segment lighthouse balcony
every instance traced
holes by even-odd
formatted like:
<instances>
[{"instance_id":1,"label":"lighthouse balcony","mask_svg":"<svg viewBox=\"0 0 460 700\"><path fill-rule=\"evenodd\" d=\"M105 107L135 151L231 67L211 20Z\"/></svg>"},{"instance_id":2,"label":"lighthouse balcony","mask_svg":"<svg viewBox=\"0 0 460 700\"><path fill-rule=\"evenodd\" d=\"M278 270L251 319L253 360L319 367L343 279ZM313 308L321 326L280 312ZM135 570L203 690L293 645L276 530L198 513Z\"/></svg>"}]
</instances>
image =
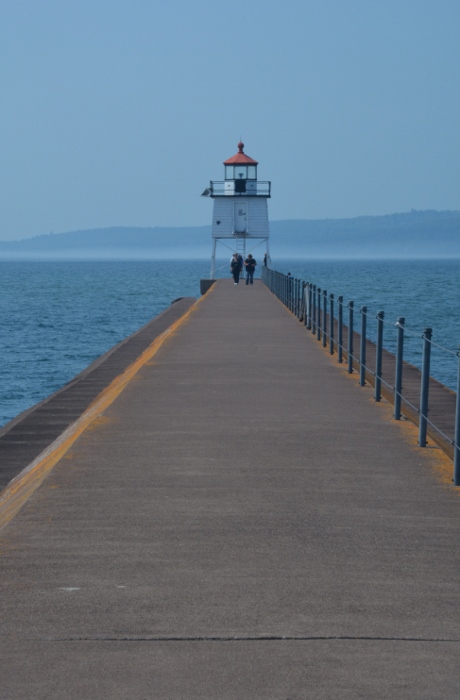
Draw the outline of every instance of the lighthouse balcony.
<instances>
[{"instance_id":1,"label":"lighthouse balcony","mask_svg":"<svg viewBox=\"0 0 460 700\"><path fill-rule=\"evenodd\" d=\"M210 181L209 197L234 196L257 196L267 198L271 196L271 181L244 180Z\"/></svg>"}]
</instances>

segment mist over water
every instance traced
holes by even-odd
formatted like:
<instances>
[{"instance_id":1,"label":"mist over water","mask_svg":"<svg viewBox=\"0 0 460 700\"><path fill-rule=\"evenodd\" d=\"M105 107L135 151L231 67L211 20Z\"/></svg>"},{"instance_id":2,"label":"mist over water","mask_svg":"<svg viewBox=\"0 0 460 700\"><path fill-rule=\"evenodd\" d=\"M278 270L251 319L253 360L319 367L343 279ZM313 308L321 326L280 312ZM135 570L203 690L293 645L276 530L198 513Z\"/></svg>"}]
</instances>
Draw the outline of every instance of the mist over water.
<instances>
[{"instance_id":1,"label":"mist over water","mask_svg":"<svg viewBox=\"0 0 460 700\"><path fill-rule=\"evenodd\" d=\"M1 313L0 318L0 426L61 387L95 359L168 307L175 298L186 296L199 297L199 279L209 277L210 259L190 260L105 261L0 262ZM285 259L273 262L274 268L318 285L355 303L355 329L359 330L359 307L368 305L368 328L371 339L375 336L375 315L379 309L385 310L385 346L394 352L396 336L395 323L397 316L405 316L407 330L405 359L420 366L421 358L421 336L424 326L433 327L433 340L455 352L460 338L460 316L457 309L460 296L460 261L313 261ZM433 346L432 375L453 389L456 384L457 358ZM229 277L228 258L218 262L218 277Z\"/></svg>"}]
</instances>

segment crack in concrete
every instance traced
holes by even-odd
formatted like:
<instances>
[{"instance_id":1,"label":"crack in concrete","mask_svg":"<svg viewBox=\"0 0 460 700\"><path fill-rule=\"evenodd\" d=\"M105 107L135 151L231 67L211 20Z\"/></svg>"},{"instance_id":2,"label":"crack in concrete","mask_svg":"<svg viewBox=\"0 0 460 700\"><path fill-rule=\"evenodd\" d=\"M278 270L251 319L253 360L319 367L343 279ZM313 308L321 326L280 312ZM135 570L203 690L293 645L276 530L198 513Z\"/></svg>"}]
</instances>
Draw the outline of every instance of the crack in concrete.
<instances>
[{"instance_id":1,"label":"crack in concrete","mask_svg":"<svg viewBox=\"0 0 460 700\"><path fill-rule=\"evenodd\" d=\"M243 636L218 635L214 636L84 636L47 638L41 641L58 642L246 642L269 641L364 641L387 642L408 642L431 643L460 643L460 638L446 638L404 637L362 636L342 635L320 636L287 636L275 635Z\"/></svg>"}]
</instances>

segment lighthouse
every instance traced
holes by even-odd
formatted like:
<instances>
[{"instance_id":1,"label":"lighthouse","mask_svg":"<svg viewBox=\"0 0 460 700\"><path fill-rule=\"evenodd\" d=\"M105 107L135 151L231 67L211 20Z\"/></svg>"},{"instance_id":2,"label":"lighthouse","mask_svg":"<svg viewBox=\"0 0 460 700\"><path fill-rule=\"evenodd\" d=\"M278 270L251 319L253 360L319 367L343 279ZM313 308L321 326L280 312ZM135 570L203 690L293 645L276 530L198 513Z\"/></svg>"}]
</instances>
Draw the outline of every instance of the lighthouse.
<instances>
[{"instance_id":1,"label":"lighthouse","mask_svg":"<svg viewBox=\"0 0 460 700\"><path fill-rule=\"evenodd\" d=\"M271 183L267 181L258 181L257 176L258 162L244 153L244 143L240 142L236 154L223 162L225 179L221 181L210 181L210 186L201 194L213 198L212 241L212 250L211 279L215 279L216 267L216 248L219 241L227 241L224 245L232 251L240 254L244 257L256 247L265 243L265 251L269 259L269 229L267 201L270 197ZM233 245L229 246L228 241L232 241Z\"/></svg>"}]
</instances>

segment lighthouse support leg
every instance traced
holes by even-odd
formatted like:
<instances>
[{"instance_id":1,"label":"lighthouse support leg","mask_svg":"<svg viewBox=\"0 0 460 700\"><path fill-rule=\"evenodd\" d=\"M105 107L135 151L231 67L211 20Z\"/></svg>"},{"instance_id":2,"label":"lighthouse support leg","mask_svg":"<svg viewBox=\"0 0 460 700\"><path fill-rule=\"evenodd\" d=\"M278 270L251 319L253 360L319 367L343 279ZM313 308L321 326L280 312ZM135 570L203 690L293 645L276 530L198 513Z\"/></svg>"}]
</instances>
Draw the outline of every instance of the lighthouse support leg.
<instances>
[{"instance_id":1,"label":"lighthouse support leg","mask_svg":"<svg viewBox=\"0 0 460 700\"><path fill-rule=\"evenodd\" d=\"M210 277L211 279L215 279L215 275L216 257L216 248L217 240L213 239L212 261L211 266L211 272Z\"/></svg>"},{"instance_id":2,"label":"lighthouse support leg","mask_svg":"<svg viewBox=\"0 0 460 700\"><path fill-rule=\"evenodd\" d=\"M266 246L267 262L267 266L270 266L271 262L269 248L269 240L267 237L266 242Z\"/></svg>"}]
</instances>

